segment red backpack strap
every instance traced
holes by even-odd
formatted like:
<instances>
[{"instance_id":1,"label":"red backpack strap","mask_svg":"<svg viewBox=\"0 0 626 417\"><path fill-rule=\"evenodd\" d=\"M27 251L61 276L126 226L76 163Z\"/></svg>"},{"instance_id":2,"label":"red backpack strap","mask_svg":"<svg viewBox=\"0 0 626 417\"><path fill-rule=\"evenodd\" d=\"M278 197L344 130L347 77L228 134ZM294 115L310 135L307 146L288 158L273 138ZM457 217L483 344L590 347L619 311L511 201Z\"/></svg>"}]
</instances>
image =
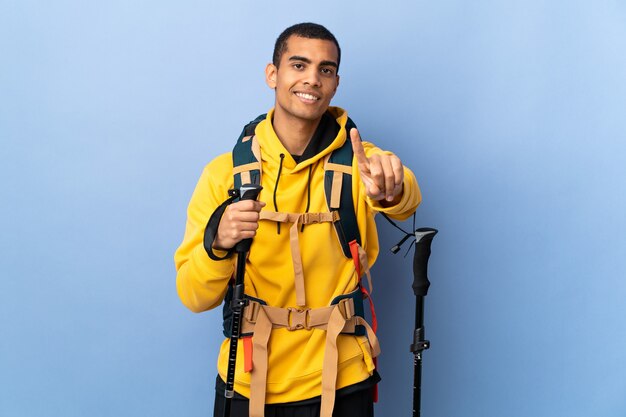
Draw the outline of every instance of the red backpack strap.
<instances>
[{"instance_id":1,"label":"red backpack strap","mask_svg":"<svg viewBox=\"0 0 626 417\"><path fill-rule=\"evenodd\" d=\"M361 267L362 263L360 260L364 258L364 262L367 262L366 254L364 257L364 251L355 239L349 243L350 251L355 267L356 272L359 279L359 285L361 280ZM372 320L372 329L376 334L377 330L377 319L372 298L364 285L360 285L361 291L364 297L368 299ZM373 397L374 402L378 402L378 385L376 384L373 390ZM366 264L367 271L366 272L368 277L370 290L371 290L371 279L369 275L369 266ZM377 368L377 357L373 357L374 367Z\"/></svg>"},{"instance_id":2,"label":"red backpack strap","mask_svg":"<svg viewBox=\"0 0 626 417\"><path fill-rule=\"evenodd\" d=\"M253 370L253 359L252 361L253 354L253 350L252 335L248 336L244 336L240 339L243 341L244 353L244 372L248 373Z\"/></svg>"}]
</instances>

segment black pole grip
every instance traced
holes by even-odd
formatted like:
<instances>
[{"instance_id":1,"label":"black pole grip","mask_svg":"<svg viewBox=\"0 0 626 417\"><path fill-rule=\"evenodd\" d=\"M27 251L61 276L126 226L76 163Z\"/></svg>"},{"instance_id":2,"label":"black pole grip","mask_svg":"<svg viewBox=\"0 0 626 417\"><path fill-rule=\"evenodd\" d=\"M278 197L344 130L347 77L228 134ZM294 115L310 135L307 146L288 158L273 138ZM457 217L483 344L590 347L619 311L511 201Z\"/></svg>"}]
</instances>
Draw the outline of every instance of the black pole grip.
<instances>
[{"instance_id":1,"label":"black pole grip","mask_svg":"<svg viewBox=\"0 0 626 417\"><path fill-rule=\"evenodd\" d=\"M431 243L438 230L433 228L420 228L415 231L416 240L413 266L414 280L412 286L415 296L426 296L430 285L427 274L427 269L428 261L431 251Z\"/></svg>"},{"instance_id":2,"label":"black pole grip","mask_svg":"<svg viewBox=\"0 0 626 417\"><path fill-rule=\"evenodd\" d=\"M243 184L239 190L240 200L256 200L259 194L263 187L259 185L255 184ZM252 238L248 238L250 239L245 239L239 242L235 245L235 251L239 253L243 253L248 252L252 243Z\"/></svg>"}]
</instances>

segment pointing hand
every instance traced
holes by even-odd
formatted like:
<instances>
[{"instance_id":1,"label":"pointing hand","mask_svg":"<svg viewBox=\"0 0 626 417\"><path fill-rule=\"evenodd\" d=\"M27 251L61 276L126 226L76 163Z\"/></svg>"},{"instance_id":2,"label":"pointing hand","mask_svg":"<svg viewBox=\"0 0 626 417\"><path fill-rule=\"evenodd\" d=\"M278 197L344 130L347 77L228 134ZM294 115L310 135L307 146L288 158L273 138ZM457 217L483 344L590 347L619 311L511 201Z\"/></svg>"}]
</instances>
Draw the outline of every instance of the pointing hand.
<instances>
[{"instance_id":1,"label":"pointing hand","mask_svg":"<svg viewBox=\"0 0 626 417\"><path fill-rule=\"evenodd\" d=\"M379 201L383 200L388 203L396 203L403 191L404 171L401 160L395 154L373 154L368 158L365 153L358 130L354 128L350 130L350 136L354 153L357 159L357 163L361 178L366 188L367 195L374 200Z\"/></svg>"}]
</instances>

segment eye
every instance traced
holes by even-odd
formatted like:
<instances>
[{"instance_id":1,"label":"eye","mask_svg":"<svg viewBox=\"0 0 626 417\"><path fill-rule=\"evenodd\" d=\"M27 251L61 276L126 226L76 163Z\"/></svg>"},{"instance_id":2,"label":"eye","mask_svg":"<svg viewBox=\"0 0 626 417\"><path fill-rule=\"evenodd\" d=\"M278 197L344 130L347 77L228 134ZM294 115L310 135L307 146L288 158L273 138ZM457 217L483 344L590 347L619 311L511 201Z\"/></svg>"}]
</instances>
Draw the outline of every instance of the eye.
<instances>
[{"instance_id":1,"label":"eye","mask_svg":"<svg viewBox=\"0 0 626 417\"><path fill-rule=\"evenodd\" d=\"M322 68L321 70L322 74L327 75L334 75L334 68L329 67L327 68Z\"/></svg>"},{"instance_id":2,"label":"eye","mask_svg":"<svg viewBox=\"0 0 626 417\"><path fill-rule=\"evenodd\" d=\"M301 63L294 63L293 62L292 67L297 70L301 70L304 69L304 65Z\"/></svg>"}]
</instances>

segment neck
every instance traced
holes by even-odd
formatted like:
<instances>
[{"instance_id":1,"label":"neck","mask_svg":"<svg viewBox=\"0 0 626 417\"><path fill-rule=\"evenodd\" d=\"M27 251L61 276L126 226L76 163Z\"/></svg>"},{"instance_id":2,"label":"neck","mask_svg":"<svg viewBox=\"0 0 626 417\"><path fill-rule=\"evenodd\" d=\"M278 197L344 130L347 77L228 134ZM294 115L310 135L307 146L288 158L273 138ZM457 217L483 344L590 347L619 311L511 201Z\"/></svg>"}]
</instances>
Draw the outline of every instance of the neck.
<instances>
[{"instance_id":1,"label":"neck","mask_svg":"<svg viewBox=\"0 0 626 417\"><path fill-rule=\"evenodd\" d=\"M293 155L301 155L304 151L309 143L319 124L321 117L316 120L305 120L293 117L286 117L278 112L275 112L272 122L274 130L282 144L289 153Z\"/></svg>"}]
</instances>

